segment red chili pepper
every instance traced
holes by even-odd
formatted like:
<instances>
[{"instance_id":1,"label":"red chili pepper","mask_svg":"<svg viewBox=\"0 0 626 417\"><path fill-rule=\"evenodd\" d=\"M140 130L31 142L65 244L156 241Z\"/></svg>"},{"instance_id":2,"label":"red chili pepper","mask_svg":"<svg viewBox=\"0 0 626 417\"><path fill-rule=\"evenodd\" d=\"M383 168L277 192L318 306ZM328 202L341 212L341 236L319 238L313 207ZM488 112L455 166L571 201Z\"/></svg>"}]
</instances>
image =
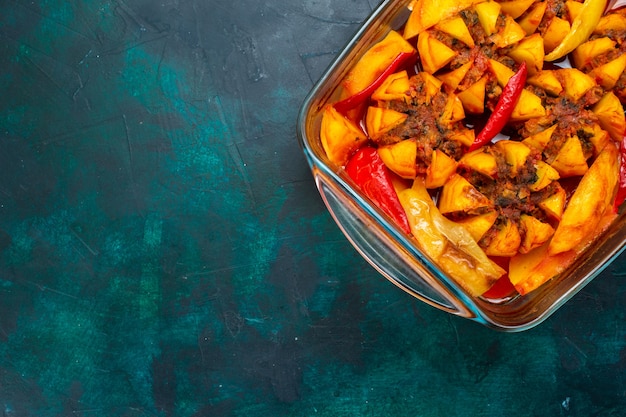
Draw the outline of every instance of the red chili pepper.
<instances>
[{"instance_id":1,"label":"red chili pepper","mask_svg":"<svg viewBox=\"0 0 626 417\"><path fill-rule=\"evenodd\" d=\"M410 228L406 214L399 200L392 182L391 173L378 154L377 150L373 147L369 146L364 146L357 151L350 159L345 168L346 172L355 182L366 196L370 198L377 206L387 214L408 234L410 234Z\"/></svg>"},{"instance_id":2,"label":"red chili pepper","mask_svg":"<svg viewBox=\"0 0 626 417\"><path fill-rule=\"evenodd\" d=\"M483 297L489 299L501 299L512 296L516 291L515 287L511 282L507 273L501 277L493 284L489 290L482 294ZM505 270L509 270L509 264L510 258L498 257L491 257L492 262L493 261Z\"/></svg>"},{"instance_id":3,"label":"red chili pepper","mask_svg":"<svg viewBox=\"0 0 626 417\"><path fill-rule=\"evenodd\" d=\"M359 92L334 104L335 109L341 113L345 113L367 100L371 95L385 80L388 76L392 74L411 57L415 54L411 52L401 52L396 57L384 71L368 86Z\"/></svg>"},{"instance_id":4,"label":"red chili pepper","mask_svg":"<svg viewBox=\"0 0 626 417\"><path fill-rule=\"evenodd\" d=\"M619 207L626 199L626 132L620 144L620 158L619 173L618 188L614 203L614 209L616 213Z\"/></svg>"},{"instance_id":5,"label":"red chili pepper","mask_svg":"<svg viewBox=\"0 0 626 417\"><path fill-rule=\"evenodd\" d=\"M524 88L527 76L527 66L523 61L519 69L509 80L505 86L501 94L494 110L491 114L485 126L477 136L468 151L475 150L489 142L501 131L509 120L514 109Z\"/></svg>"}]
</instances>

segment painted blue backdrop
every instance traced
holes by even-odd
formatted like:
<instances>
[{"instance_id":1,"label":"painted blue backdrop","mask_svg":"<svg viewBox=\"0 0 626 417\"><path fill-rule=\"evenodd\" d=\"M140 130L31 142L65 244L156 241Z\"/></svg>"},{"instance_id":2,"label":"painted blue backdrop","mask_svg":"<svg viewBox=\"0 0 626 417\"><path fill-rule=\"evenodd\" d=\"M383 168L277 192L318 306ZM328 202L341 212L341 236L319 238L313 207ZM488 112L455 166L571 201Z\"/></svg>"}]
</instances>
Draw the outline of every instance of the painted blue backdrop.
<instances>
[{"instance_id":1,"label":"painted blue backdrop","mask_svg":"<svg viewBox=\"0 0 626 417\"><path fill-rule=\"evenodd\" d=\"M519 334L502 334L438 311L409 297L377 274L353 250L324 209L296 140L295 125L298 108L313 84L378 2L374 0L257 1L195 0L42 0L38 1L0 0L0 408L3 416L482 416L626 416L626 260L624 256L549 320L536 329Z\"/></svg>"}]
</instances>

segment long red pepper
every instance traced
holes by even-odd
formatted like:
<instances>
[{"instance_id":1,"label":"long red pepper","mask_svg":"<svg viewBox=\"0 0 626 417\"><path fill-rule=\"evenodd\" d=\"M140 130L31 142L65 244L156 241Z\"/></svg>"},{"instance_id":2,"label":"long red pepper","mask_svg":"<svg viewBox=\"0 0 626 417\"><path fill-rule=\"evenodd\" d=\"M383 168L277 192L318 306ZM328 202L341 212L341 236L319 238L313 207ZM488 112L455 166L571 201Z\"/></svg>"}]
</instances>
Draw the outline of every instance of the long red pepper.
<instances>
[{"instance_id":1,"label":"long red pepper","mask_svg":"<svg viewBox=\"0 0 626 417\"><path fill-rule=\"evenodd\" d=\"M415 54L411 52L400 52L394 59L386 69L370 84L365 88L357 93L334 104L335 109L341 113L345 113L350 110L356 107L367 100L376 89L385 81L388 76L392 74L411 57Z\"/></svg>"},{"instance_id":2,"label":"long red pepper","mask_svg":"<svg viewBox=\"0 0 626 417\"><path fill-rule=\"evenodd\" d=\"M392 182L390 171L379 156L377 151L374 147L368 146L364 146L357 151L350 159L345 168L346 172L355 182L366 196L370 198L377 206L391 217L402 229L405 233L410 234L410 228L406 214L399 200Z\"/></svg>"},{"instance_id":3,"label":"long red pepper","mask_svg":"<svg viewBox=\"0 0 626 417\"><path fill-rule=\"evenodd\" d=\"M516 290L514 286L511 282L507 273L501 277L493 284L489 290L482 294L482 296L488 299L500 299L508 297L514 294ZM490 259L507 271L509 270L509 266L510 258L498 257L491 257Z\"/></svg>"},{"instance_id":4,"label":"long red pepper","mask_svg":"<svg viewBox=\"0 0 626 417\"><path fill-rule=\"evenodd\" d=\"M475 150L489 142L501 131L509 120L514 109L524 88L527 76L527 66L523 61L518 70L509 80L505 86L501 94L494 110L491 114L481 132L476 136L474 141L470 147L469 151Z\"/></svg>"},{"instance_id":5,"label":"long red pepper","mask_svg":"<svg viewBox=\"0 0 626 417\"><path fill-rule=\"evenodd\" d=\"M614 203L614 209L616 213L620 206L626 199L626 131L620 144L620 158L619 171L618 188Z\"/></svg>"}]
</instances>

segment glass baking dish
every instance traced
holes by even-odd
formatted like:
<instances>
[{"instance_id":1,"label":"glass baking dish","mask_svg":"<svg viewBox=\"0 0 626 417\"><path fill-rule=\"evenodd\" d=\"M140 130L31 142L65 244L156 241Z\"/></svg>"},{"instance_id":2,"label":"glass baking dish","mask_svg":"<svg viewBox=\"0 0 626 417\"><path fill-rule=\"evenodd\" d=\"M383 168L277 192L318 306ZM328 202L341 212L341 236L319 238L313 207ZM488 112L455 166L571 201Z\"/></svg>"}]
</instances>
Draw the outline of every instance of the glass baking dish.
<instances>
[{"instance_id":1,"label":"glass baking dish","mask_svg":"<svg viewBox=\"0 0 626 417\"><path fill-rule=\"evenodd\" d=\"M298 119L298 138L311 170L321 197L338 226L358 252L381 274L403 290L430 305L449 313L470 319L494 329L511 332L529 329L541 323L605 269L626 247L625 223L626 215L623 210L605 233L598 239L564 272L527 295L497 300L471 296L425 255L419 249L409 236L404 233L383 213L364 196L342 169L334 168L326 156L320 140L321 111L327 103L336 101L340 83L354 63L375 43L384 37L389 31L400 29L410 14L407 0L389 0L382 3L369 17L325 72L304 101Z\"/></svg>"}]
</instances>

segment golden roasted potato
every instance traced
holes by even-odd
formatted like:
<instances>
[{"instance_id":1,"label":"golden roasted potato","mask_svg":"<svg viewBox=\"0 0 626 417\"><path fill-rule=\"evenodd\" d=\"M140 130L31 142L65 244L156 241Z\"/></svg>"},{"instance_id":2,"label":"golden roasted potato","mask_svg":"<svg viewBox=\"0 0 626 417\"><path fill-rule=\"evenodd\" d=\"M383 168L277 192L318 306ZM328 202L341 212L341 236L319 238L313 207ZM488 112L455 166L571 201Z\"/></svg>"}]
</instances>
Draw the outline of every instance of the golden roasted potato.
<instances>
[{"instance_id":1,"label":"golden roasted potato","mask_svg":"<svg viewBox=\"0 0 626 417\"><path fill-rule=\"evenodd\" d=\"M434 28L448 34L454 38L462 42L469 47L472 48L475 46L475 43L468 28L463 19L459 16L455 16L448 19L441 21L434 26Z\"/></svg>"},{"instance_id":2,"label":"golden roasted potato","mask_svg":"<svg viewBox=\"0 0 626 417\"><path fill-rule=\"evenodd\" d=\"M366 117L366 127L369 136L375 141L382 135L405 122L408 117L408 115L404 113L396 111L392 109L379 107L370 106L367 110Z\"/></svg>"},{"instance_id":3,"label":"golden roasted potato","mask_svg":"<svg viewBox=\"0 0 626 417\"><path fill-rule=\"evenodd\" d=\"M472 236L478 243L485 234L485 233L491 229L498 217L498 214L496 210L490 210L486 212L487 213L467 217L456 220L456 222L464 227Z\"/></svg>"},{"instance_id":4,"label":"golden roasted potato","mask_svg":"<svg viewBox=\"0 0 626 417\"><path fill-rule=\"evenodd\" d=\"M593 106L593 111L598 118L598 122L603 129L607 131L612 138L618 143L626 132L626 121L623 107L616 95L612 92L608 92Z\"/></svg>"},{"instance_id":5,"label":"golden roasted potato","mask_svg":"<svg viewBox=\"0 0 626 417\"><path fill-rule=\"evenodd\" d=\"M465 114L462 102L460 100L455 94L449 94L447 98L445 106L439 118L440 123L444 126L447 126L456 122L462 121L465 117Z\"/></svg>"},{"instance_id":6,"label":"golden roasted potato","mask_svg":"<svg viewBox=\"0 0 626 417\"><path fill-rule=\"evenodd\" d=\"M473 61L468 61L468 62L449 72L437 75L438 80L439 79L448 87L453 91L457 89L461 82L465 77L473 65Z\"/></svg>"},{"instance_id":7,"label":"golden roasted potato","mask_svg":"<svg viewBox=\"0 0 626 417\"><path fill-rule=\"evenodd\" d=\"M501 8L500 4L493 0L489 0L475 5L474 8L478 16L478 18L487 36L489 36L496 33L497 22L500 15Z\"/></svg>"},{"instance_id":8,"label":"golden roasted potato","mask_svg":"<svg viewBox=\"0 0 626 417\"><path fill-rule=\"evenodd\" d=\"M458 52L450 48L445 44L431 35L427 30L418 35L417 47L423 68L427 72L433 74L448 64L458 53Z\"/></svg>"},{"instance_id":9,"label":"golden roasted potato","mask_svg":"<svg viewBox=\"0 0 626 417\"><path fill-rule=\"evenodd\" d=\"M572 249L590 235L597 233L597 227L606 211L611 209L611 204L617 182L618 151L615 145L609 143L584 175L570 199L548 248L548 253L553 255L568 251Z\"/></svg>"},{"instance_id":10,"label":"golden roasted potato","mask_svg":"<svg viewBox=\"0 0 626 417\"><path fill-rule=\"evenodd\" d=\"M468 181L462 176L458 174L453 174L444 185L439 198L438 205L440 212L444 214L457 213L470 213L479 211L480 209L491 208L492 204L486 196L481 193Z\"/></svg>"},{"instance_id":11,"label":"golden roasted potato","mask_svg":"<svg viewBox=\"0 0 626 417\"><path fill-rule=\"evenodd\" d=\"M442 187L448 179L456 170L458 163L452 158L447 155L442 151L438 149L434 149L431 159L431 162L426 171L425 180L425 187L431 189Z\"/></svg>"},{"instance_id":12,"label":"golden roasted potato","mask_svg":"<svg viewBox=\"0 0 626 417\"><path fill-rule=\"evenodd\" d=\"M612 13L610 14L604 15L596 26L593 32L594 35L603 35L609 32L621 32L626 31L626 16L622 14L616 13Z\"/></svg>"},{"instance_id":13,"label":"golden roasted potato","mask_svg":"<svg viewBox=\"0 0 626 417\"><path fill-rule=\"evenodd\" d=\"M404 100L409 92L410 86L409 77L406 70L403 70L390 75L371 95L372 100L390 101L391 100Z\"/></svg>"},{"instance_id":14,"label":"golden roasted potato","mask_svg":"<svg viewBox=\"0 0 626 417\"><path fill-rule=\"evenodd\" d=\"M530 148L521 142L509 140L500 140L493 146L503 154L505 161L512 176L517 176L519 171L524 167L531 152Z\"/></svg>"},{"instance_id":15,"label":"golden roasted potato","mask_svg":"<svg viewBox=\"0 0 626 417\"><path fill-rule=\"evenodd\" d=\"M518 253L522 240L519 228L516 223L507 218L505 218L503 222L491 228L494 230L493 236L484 248L485 253L490 256L505 257L511 257Z\"/></svg>"},{"instance_id":16,"label":"golden roasted potato","mask_svg":"<svg viewBox=\"0 0 626 417\"><path fill-rule=\"evenodd\" d=\"M564 210L566 204L567 196L565 189L560 186L558 182L553 182L555 187L552 193L538 203L538 207L543 210L543 211L551 220L560 221L562 217Z\"/></svg>"},{"instance_id":17,"label":"golden roasted potato","mask_svg":"<svg viewBox=\"0 0 626 417\"><path fill-rule=\"evenodd\" d=\"M533 217L523 213L520 218L520 224L523 231L523 236L524 236L518 249L519 253L524 254L542 245L550 239L554 233L554 228L549 223L543 222Z\"/></svg>"},{"instance_id":18,"label":"golden roasted potato","mask_svg":"<svg viewBox=\"0 0 626 417\"><path fill-rule=\"evenodd\" d=\"M492 179L496 178L498 171L498 164L494 155L485 151L485 148L480 148L475 151L469 152L463 155L459 162L460 165L471 170L478 172Z\"/></svg>"},{"instance_id":19,"label":"golden roasted potato","mask_svg":"<svg viewBox=\"0 0 626 417\"><path fill-rule=\"evenodd\" d=\"M519 21L520 26L524 29L527 35L532 35L538 28L541 23L547 8L547 2L535 2L528 13L521 17Z\"/></svg>"},{"instance_id":20,"label":"golden roasted potato","mask_svg":"<svg viewBox=\"0 0 626 417\"><path fill-rule=\"evenodd\" d=\"M556 48L563 40L567 34L570 30L570 24L568 20L561 18L555 15L551 20L547 28L543 34L545 52L546 54L550 52Z\"/></svg>"},{"instance_id":21,"label":"golden roasted potato","mask_svg":"<svg viewBox=\"0 0 626 417\"><path fill-rule=\"evenodd\" d=\"M454 16L458 12L468 8L485 0L416 0L412 5L412 11L404 27L403 35L406 40L414 37L426 30L434 26L440 22Z\"/></svg>"},{"instance_id":22,"label":"golden roasted potato","mask_svg":"<svg viewBox=\"0 0 626 417\"><path fill-rule=\"evenodd\" d=\"M589 73L590 77L596 80L597 83L607 90L611 90L618 82L626 68L626 54L624 54L604 64L595 67Z\"/></svg>"},{"instance_id":23,"label":"golden roasted potato","mask_svg":"<svg viewBox=\"0 0 626 417\"><path fill-rule=\"evenodd\" d=\"M548 244L546 243L524 254L520 253L511 258L509 265L509 278L519 294L525 295L534 290L549 280L561 273L572 263L576 256L575 251L570 251L555 255L548 255Z\"/></svg>"},{"instance_id":24,"label":"golden roasted potato","mask_svg":"<svg viewBox=\"0 0 626 417\"><path fill-rule=\"evenodd\" d=\"M485 101L487 81L487 77L484 76L464 90L458 93L458 97L461 101L466 112L472 114L483 114L485 110Z\"/></svg>"},{"instance_id":25,"label":"golden roasted potato","mask_svg":"<svg viewBox=\"0 0 626 417\"><path fill-rule=\"evenodd\" d=\"M555 74L555 70L542 70L527 79L527 83L534 86L538 87L544 90L549 94L555 96L560 95L563 90L561 83Z\"/></svg>"},{"instance_id":26,"label":"golden roasted potato","mask_svg":"<svg viewBox=\"0 0 626 417\"><path fill-rule=\"evenodd\" d=\"M563 178L583 175L588 171L587 159L584 154L579 138L575 135L569 137L559 151L554 161L550 165L559 172L559 175Z\"/></svg>"},{"instance_id":27,"label":"golden roasted potato","mask_svg":"<svg viewBox=\"0 0 626 417\"><path fill-rule=\"evenodd\" d=\"M572 60L576 68L582 68L591 64L594 58L607 52L615 48L616 42L607 37L601 37L586 42L577 47L571 54Z\"/></svg>"},{"instance_id":28,"label":"golden roasted potato","mask_svg":"<svg viewBox=\"0 0 626 417\"><path fill-rule=\"evenodd\" d=\"M504 26L498 32L493 35L492 39L495 45L499 48L504 48L515 44L521 41L525 38L526 34L525 30L510 16L505 16L504 21Z\"/></svg>"},{"instance_id":29,"label":"golden roasted potato","mask_svg":"<svg viewBox=\"0 0 626 417\"><path fill-rule=\"evenodd\" d=\"M535 75L543 69L544 47L544 41L540 34L536 33L521 39L510 51L508 55L518 63L526 62L530 76Z\"/></svg>"},{"instance_id":30,"label":"golden roasted potato","mask_svg":"<svg viewBox=\"0 0 626 417\"><path fill-rule=\"evenodd\" d=\"M415 52L415 48L408 42L396 31L390 31L383 39L374 45L359 59L343 80L344 96L351 96L364 89L374 81L391 63L400 53L404 52L411 53Z\"/></svg>"},{"instance_id":31,"label":"golden roasted potato","mask_svg":"<svg viewBox=\"0 0 626 417\"><path fill-rule=\"evenodd\" d=\"M416 164L417 154L417 145L416 140L409 139L398 142L394 144L378 147L378 154L389 169L399 175L400 177L408 179L414 179L417 174L417 168Z\"/></svg>"},{"instance_id":32,"label":"golden roasted potato","mask_svg":"<svg viewBox=\"0 0 626 417\"><path fill-rule=\"evenodd\" d=\"M501 11L514 19L516 19L523 15L530 7L536 0L510 0L508 1L503 1L499 3L501 7Z\"/></svg>"},{"instance_id":33,"label":"golden roasted potato","mask_svg":"<svg viewBox=\"0 0 626 417\"><path fill-rule=\"evenodd\" d=\"M328 105L324 109L322 117L320 132L320 137L322 145L327 156L331 162L339 166L343 166L347 161L350 155L367 141L367 136L351 121L337 111L332 105Z\"/></svg>"},{"instance_id":34,"label":"golden roasted potato","mask_svg":"<svg viewBox=\"0 0 626 417\"><path fill-rule=\"evenodd\" d=\"M594 79L590 77L590 76L575 68L563 68L555 71L555 74L563 87L563 93L575 101L580 100L586 92L587 93L592 88L597 85Z\"/></svg>"},{"instance_id":35,"label":"golden roasted potato","mask_svg":"<svg viewBox=\"0 0 626 417\"><path fill-rule=\"evenodd\" d=\"M552 183L560 178L559 172L554 168L552 166L541 160L540 160L535 163L536 173L537 180L532 183L529 187L532 192L540 191Z\"/></svg>"},{"instance_id":36,"label":"golden roasted potato","mask_svg":"<svg viewBox=\"0 0 626 417\"><path fill-rule=\"evenodd\" d=\"M521 141L528 146L533 148L541 152L544 150L550 141L554 132L557 128L559 124L554 124L548 128L526 138Z\"/></svg>"}]
</instances>

